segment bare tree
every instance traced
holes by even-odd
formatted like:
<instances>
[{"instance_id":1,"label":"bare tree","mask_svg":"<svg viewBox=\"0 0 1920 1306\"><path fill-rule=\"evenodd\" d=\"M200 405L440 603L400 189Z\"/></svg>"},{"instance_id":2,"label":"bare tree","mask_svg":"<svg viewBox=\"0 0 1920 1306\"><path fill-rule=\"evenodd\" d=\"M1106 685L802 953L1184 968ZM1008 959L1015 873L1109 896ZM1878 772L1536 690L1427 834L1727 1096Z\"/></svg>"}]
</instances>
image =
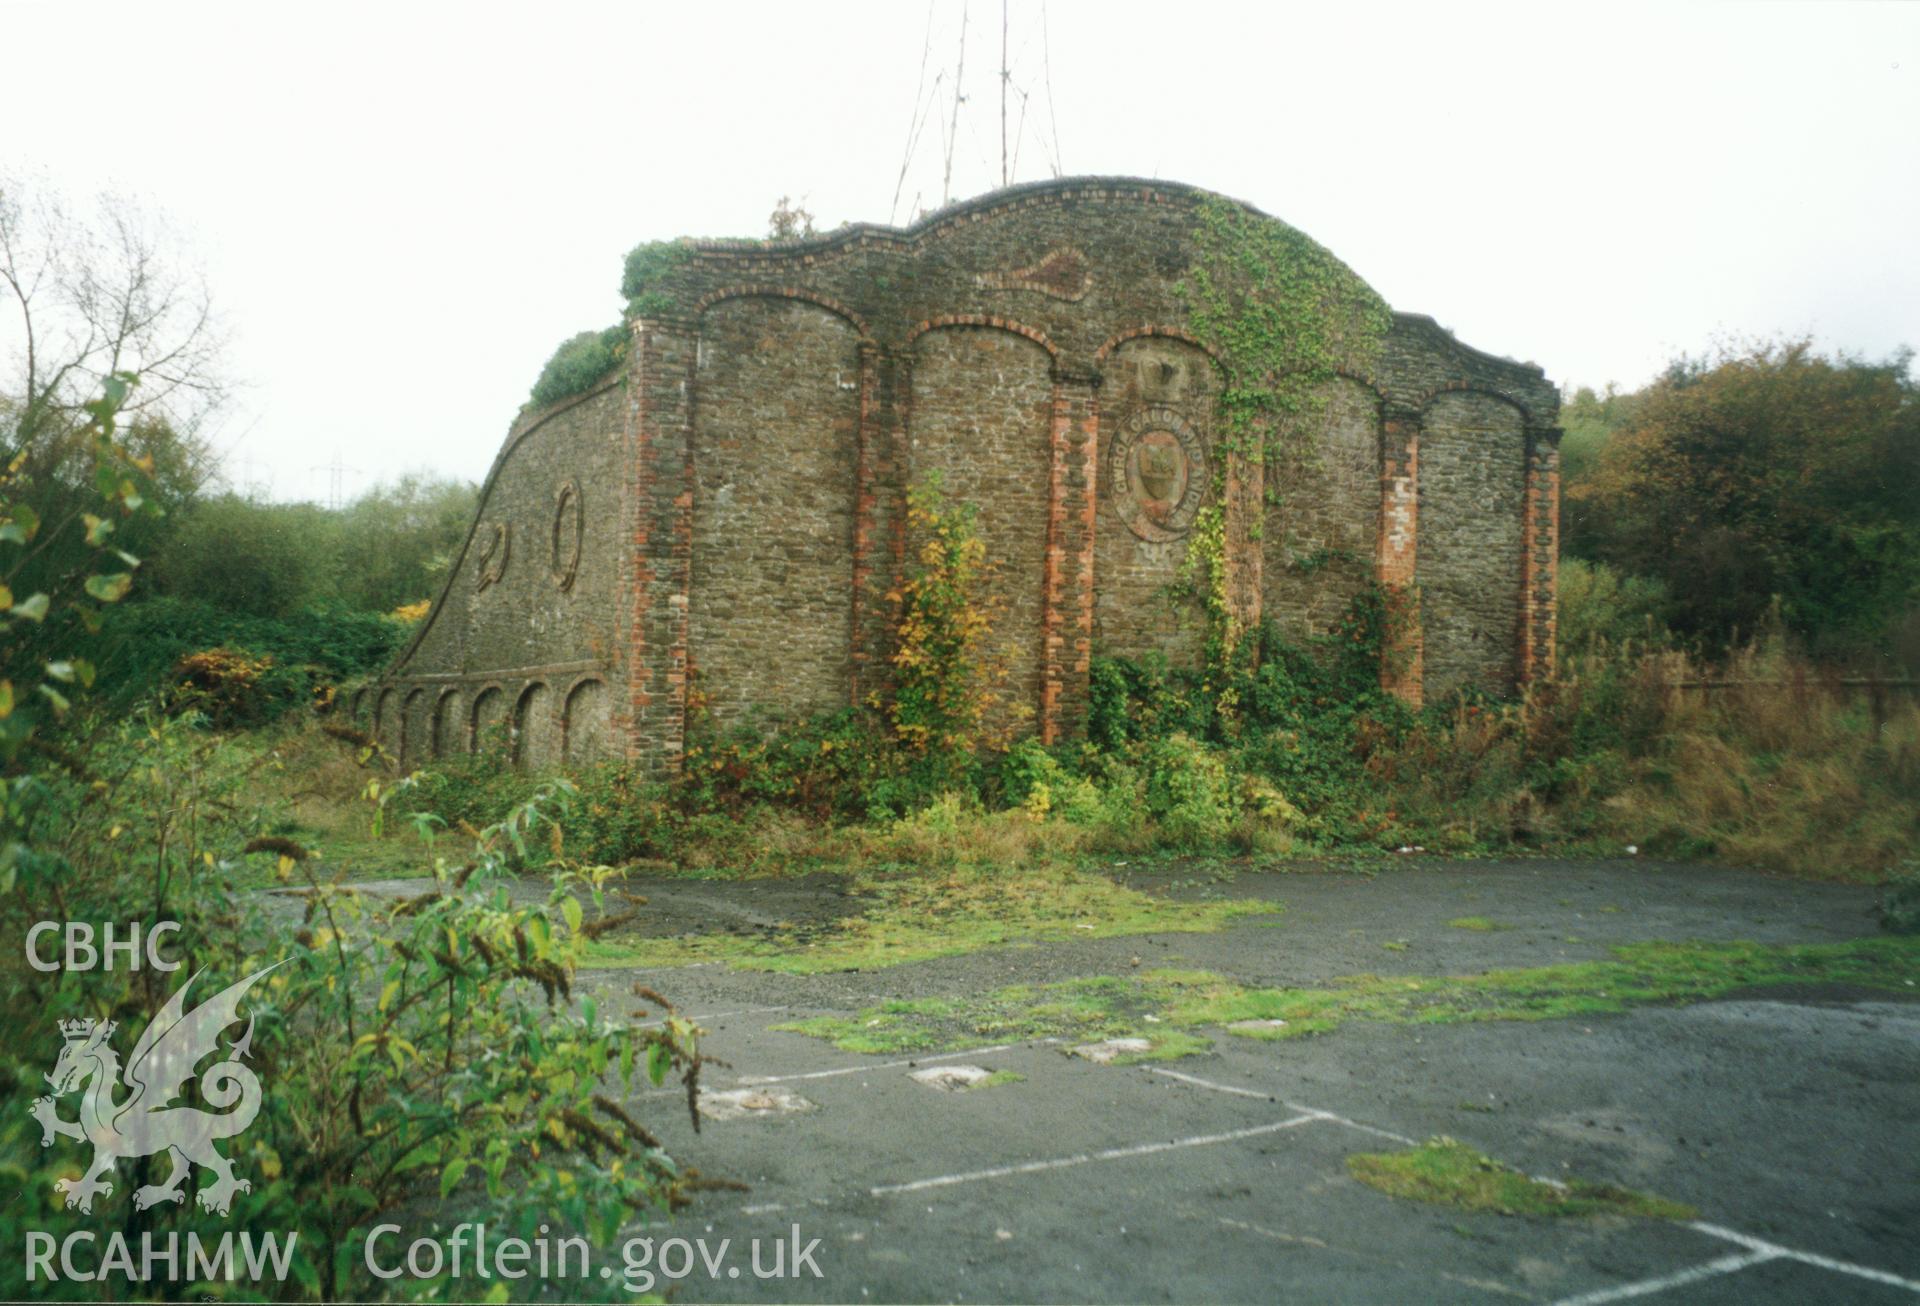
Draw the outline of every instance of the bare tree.
<instances>
[{"instance_id":1,"label":"bare tree","mask_svg":"<svg viewBox=\"0 0 1920 1306\"><path fill-rule=\"evenodd\" d=\"M96 396L105 377L117 372L137 372L142 380L124 414L126 422L169 429L188 446L201 446L200 434L228 394L219 363L223 345L204 276L165 221L122 196L106 195L83 211L74 209L48 187L0 175L0 298L6 309L0 321L0 448L10 458L25 455L21 469L31 481L52 473L65 461L73 433L83 425L82 405Z\"/></svg>"},{"instance_id":2,"label":"bare tree","mask_svg":"<svg viewBox=\"0 0 1920 1306\"><path fill-rule=\"evenodd\" d=\"M815 218L811 211L804 207L805 197L796 205L789 196L782 194L769 218L769 237L775 239L789 239L799 237L812 237L815 233Z\"/></svg>"}]
</instances>

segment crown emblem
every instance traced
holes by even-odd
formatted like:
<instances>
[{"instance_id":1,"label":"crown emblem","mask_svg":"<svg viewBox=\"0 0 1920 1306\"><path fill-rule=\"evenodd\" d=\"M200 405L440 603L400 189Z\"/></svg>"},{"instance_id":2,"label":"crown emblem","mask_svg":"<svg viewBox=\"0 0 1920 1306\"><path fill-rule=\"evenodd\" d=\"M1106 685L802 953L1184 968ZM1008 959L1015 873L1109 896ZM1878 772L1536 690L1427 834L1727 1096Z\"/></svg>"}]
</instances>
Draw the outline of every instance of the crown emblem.
<instances>
[{"instance_id":1,"label":"crown emblem","mask_svg":"<svg viewBox=\"0 0 1920 1306\"><path fill-rule=\"evenodd\" d=\"M71 1042L88 1038L95 1032L96 1022L94 1018L86 1017L73 1020L58 1022L60 1031L63 1037ZM112 1023L108 1023L102 1033L110 1035L114 1027Z\"/></svg>"}]
</instances>

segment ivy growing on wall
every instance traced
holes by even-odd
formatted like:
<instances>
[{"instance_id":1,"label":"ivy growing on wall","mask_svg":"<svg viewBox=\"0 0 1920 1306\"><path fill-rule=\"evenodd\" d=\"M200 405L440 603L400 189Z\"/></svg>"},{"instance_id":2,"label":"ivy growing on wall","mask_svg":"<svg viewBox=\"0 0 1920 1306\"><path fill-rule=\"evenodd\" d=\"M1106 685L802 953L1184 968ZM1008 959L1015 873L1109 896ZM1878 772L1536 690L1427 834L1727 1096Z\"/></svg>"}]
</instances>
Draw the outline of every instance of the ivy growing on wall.
<instances>
[{"instance_id":1,"label":"ivy growing on wall","mask_svg":"<svg viewBox=\"0 0 1920 1306\"><path fill-rule=\"evenodd\" d=\"M1207 197L1199 204L1194 260L1178 289L1187 306L1189 331L1218 354L1228 375L1217 404L1222 432L1229 451L1275 459L1297 453L1306 440L1307 424L1294 419L1313 413L1320 386L1342 370L1371 373L1392 318L1387 304L1329 251L1296 229L1220 197Z\"/></svg>"},{"instance_id":2,"label":"ivy growing on wall","mask_svg":"<svg viewBox=\"0 0 1920 1306\"><path fill-rule=\"evenodd\" d=\"M1194 261L1179 286L1192 335L1215 352L1227 374L1217 402L1217 442L1225 452L1265 463L1268 503L1279 503L1287 480L1311 463L1316 425L1311 419L1324 405L1323 385L1343 370L1370 375L1391 322L1391 310L1378 295L1326 249L1296 229L1225 198L1207 196L1198 206ZM1183 583L1205 614L1207 665L1222 675L1230 673L1244 631L1229 599L1224 512L1218 507L1208 509L1189 536ZM1226 459L1216 461L1216 498L1223 496Z\"/></svg>"}]
</instances>

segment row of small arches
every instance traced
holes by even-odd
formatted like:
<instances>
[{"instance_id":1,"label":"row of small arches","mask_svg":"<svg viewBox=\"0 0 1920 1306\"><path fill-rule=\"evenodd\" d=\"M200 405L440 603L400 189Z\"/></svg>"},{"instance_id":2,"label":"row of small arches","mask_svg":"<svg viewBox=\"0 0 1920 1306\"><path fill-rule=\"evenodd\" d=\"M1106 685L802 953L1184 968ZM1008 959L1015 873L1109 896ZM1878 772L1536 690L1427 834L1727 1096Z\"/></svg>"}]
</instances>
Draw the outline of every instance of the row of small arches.
<instances>
[{"instance_id":1,"label":"row of small arches","mask_svg":"<svg viewBox=\"0 0 1920 1306\"><path fill-rule=\"evenodd\" d=\"M529 770L585 764L606 756L608 744L606 685L598 677L585 677L558 688L538 678L515 687L498 682L450 686L412 685L375 686L359 691L353 702L354 717L406 771L437 759L489 748L502 748L517 767Z\"/></svg>"}]
</instances>

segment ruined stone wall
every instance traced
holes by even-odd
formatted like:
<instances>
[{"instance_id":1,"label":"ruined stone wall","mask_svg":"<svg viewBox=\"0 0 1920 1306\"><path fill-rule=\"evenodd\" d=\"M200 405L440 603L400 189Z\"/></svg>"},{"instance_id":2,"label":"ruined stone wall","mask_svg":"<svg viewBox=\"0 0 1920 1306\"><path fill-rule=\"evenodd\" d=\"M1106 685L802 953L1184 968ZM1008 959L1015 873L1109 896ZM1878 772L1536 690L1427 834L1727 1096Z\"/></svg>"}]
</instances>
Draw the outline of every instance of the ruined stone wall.
<instances>
[{"instance_id":1,"label":"ruined stone wall","mask_svg":"<svg viewBox=\"0 0 1920 1306\"><path fill-rule=\"evenodd\" d=\"M695 375L694 470L690 651L694 687L719 726L738 724L757 708L801 715L847 707L851 698L853 545L858 444L858 333L848 322L816 306L794 300L741 298L714 305L704 317Z\"/></svg>"},{"instance_id":2,"label":"ruined stone wall","mask_svg":"<svg viewBox=\"0 0 1920 1306\"><path fill-rule=\"evenodd\" d=\"M390 683L358 698L355 713L405 769L473 747L476 740L503 733L516 756L531 767L604 752L608 736L606 683L618 639L615 616L620 588L621 541L608 525L618 519L623 439L623 386L616 376L589 393L518 421L482 492L477 520L447 582Z\"/></svg>"},{"instance_id":3,"label":"ruined stone wall","mask_svg":"<svg viewBox=\"0 0 1920 1306\"><path fill-rule=\"evenodd\" d=\"M908 467L912 478L937 473L948 500L977 508L977 527L994 574L985 601L998 614L990 656L1007 671L1002 690L1010 724L1030 724L1039 714L1044 660L1043 580L1047 547L1053 389L1049 356L1033 341L1003 330L957 325L928 331L917 338L911 358ZM910 533L906 542L909 561L918 542Z\"/></svg>"},{"instance_id":4,"label":"ruined stone wall","mask_svg":"<svg viewBox=\"0 0 1920 1306\"><path fill-rule=\"evenodd\" d=\"M1307 431L1306 452L1290 475L1278 476L1263 525L1263 612L1288 640L1300 642L1331 632L1375 577L1381 490L1381 398L1369 385L1343 376L1318 388L1301 420Z\"/></svg>"},{"instance_id":5,"label":"ruined stone wall","mask_svg":"<svg viewBox=\"0 0 1920 1306\"><path fill-rule=\"evenodd\" d=\"M1214 409L1222 383L1212 358L1196 344L1174 337L1138 336L1124 341L1109 355L1103 370L1098 455L1098 514L1095 541L1096 598L1093 629L1094 643L1105 655L1135 658L1157 652L1175 666L1193 666L1199 657L1204 633L1194 604L1176 597L1188 532L1199 509L1218 500L1215 471L1221 466L1213 435Z\"/></svg>"},{"instance_id":6,"label":"ruined stone wall","mask_svg":"<svg viewBox=\"0 0 1920 1306\"><path fill-rule=\"evenodd\" d=\"M1436 396L1423 413L1419 476L1419 544L1416 569L1424 640L1424 686L1430 698L1468 687L1499 695L1512 693L1520 674L1520 623L1525 575L1523 546L1527 456L1523 414L1508 402L1479 392L1450 392Z\"/></svg>"},{"instance_id":7,"label":"ruined stone wall","mask_svg":"<svg viewBox=\"0 0 1920 1306\"><path fill-rule=\"evenodd\" d=\"M1019 726L1058 740L1080 728L1093 653L1193 662L1202 642L1197 610L1169 604L1197 512L1217 499L1225 512L1233 602L1298 639L1328 632L1362 589L1378 583L1400 604L1382 682L1415 702L1470 686L1503 692L1551 667L1558 493L1557 394L1537 368L1470 350L1428 318L1398 313L1378 346L1348 360L1306 419L1306 467L1263 509L1259 469L1225 454L1215 407L1227 377L1190 326L1185 290L1204 193L1175 183L1071 178L1014 188L953 207L905 230L861 225L801 241L688 243L644 297L624 371L587 396L522 416L495 467L467 550L416 644L355 705L410 762L468 747L476 730L507 729L523 765L621 755L662 773L679 766L692 713L703 705L722 726L834 710L886 688L895 592L913 560L904 503L914 479L938 470L952 499L974 503L997 578L998 638ZM579 533L578 567L560 584L557 542Z\"/></svg>"}]
</instances>

